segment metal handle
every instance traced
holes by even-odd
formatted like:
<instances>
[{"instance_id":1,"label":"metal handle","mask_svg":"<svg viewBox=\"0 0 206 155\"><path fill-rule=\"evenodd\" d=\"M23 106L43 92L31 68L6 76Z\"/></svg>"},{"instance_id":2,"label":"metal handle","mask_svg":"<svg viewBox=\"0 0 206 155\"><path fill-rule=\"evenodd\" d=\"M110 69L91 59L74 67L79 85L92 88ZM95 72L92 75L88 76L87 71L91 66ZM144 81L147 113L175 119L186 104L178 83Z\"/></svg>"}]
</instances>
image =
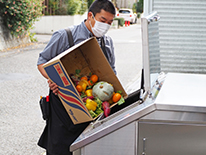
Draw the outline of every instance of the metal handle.
<instances>
[{"instance_id":1,"label":"metal handle","mask_svg":"<svg viewBox=\"0 0 206 155\"><path fill-rule=\"evenodd\" d=\"M143 138L143 150L142 155L146 155L146 138Z\"/></svg>"},{"instance_id":2,"label":"metal handle","mask_svg":"<svg viewBox=\"0 0 206 155\"><path fill-rule=\"evenodd\" d=\"M159 21L160 20L160 16L158 14L148 19L148 24L152 23L150 22Z\"/></svg>"}]
</instances>

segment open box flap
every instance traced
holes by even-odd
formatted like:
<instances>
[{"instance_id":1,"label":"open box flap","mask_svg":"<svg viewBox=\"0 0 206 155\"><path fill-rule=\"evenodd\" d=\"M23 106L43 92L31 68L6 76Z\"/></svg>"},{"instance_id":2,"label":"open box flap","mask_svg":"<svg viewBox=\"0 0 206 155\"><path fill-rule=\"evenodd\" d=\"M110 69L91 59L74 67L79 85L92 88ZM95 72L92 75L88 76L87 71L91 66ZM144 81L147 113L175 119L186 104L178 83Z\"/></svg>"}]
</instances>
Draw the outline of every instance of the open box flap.
<instances>
[{"instance_id":1,"label":"open box flap","mask_svg":"<svg viewBox=\"0 0 206 155\"><path fill-rule=\"evenodd\" d=\"M103 52L97 52L95 51L100 50L102 51L97 41L96 40L92 40L90 43L85 45L80 48L84 57L89 65L92 72L94 72L98 77L102 77L100 79L100 81L105 81L112 84L114 86L115 90L115 91L122 90L122 91L124 98L127 98L127 94L123 88L117 77L112 69ZM91 53L85 52L89 50L90 50L91 46L92 45L93 50L89 52ZM100 62L104 62L105 63L100 63Z\"/></svg>"},{"instance_id":2,"label":"open box flap","mask_svg":"<svg viewBox=\"0 0 206 155\"><path fill-rule=\"evenodd\" d=\"M56 61L60 59L69 53L77 48L78 48L84 44L85 44L85 42L89 41L87 40L92 40L93 38L94 37L90 38L79 43L73 46L67 50L61 53L47 62L47 63L44 64L44 67L46 67L52 63L50 62L52 62Z\"/></svg>"}]
</instances>

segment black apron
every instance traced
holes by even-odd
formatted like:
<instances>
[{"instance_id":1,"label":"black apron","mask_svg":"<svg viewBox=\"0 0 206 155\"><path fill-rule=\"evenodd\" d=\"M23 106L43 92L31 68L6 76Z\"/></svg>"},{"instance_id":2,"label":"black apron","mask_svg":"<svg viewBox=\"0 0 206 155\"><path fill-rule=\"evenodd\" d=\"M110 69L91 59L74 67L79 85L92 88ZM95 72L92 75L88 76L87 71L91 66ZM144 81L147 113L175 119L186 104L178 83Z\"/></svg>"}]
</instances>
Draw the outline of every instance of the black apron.
<instances>
[{"instance_id":1,"label":"black apron","mask_svg":"<svg viewBox=\"0 0 206 155\"><path fill-rule=\"evenodd\" d=\"M66 110L60 100L59 97L50 91L50 102L49 100L50 108L50 115L49 120L47 120L45 128L38 142L38 146L45 148L49 154L54 155L72 155L72 152L69 151L70 147L70 146L75 140L84 130L89 124L90 122L83 123L75 125L74 125L66 111Z\"/></svg>"}]
</instances>

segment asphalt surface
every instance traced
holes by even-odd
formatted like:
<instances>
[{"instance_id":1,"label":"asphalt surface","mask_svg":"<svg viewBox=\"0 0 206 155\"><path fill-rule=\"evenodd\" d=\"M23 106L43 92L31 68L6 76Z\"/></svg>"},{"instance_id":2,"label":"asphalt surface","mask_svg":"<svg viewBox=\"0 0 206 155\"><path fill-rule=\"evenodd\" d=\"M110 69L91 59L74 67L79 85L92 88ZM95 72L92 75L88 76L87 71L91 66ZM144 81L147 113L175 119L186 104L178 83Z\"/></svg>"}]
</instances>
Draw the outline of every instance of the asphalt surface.
<instances>
[{"instance_id":1,"label":"asphalt surface","mask_svg":"<svg viewBox=\"0 0 206 155\"><path fill-rule=\"evenodd\" d=\"M46 95L48 92L48 87L46 82L41 76L37 70L36 63L39 51L40 51L44 48L45 44L36 44L23 49L18 49L1 53L0 60L0 137L0 155L39 155L44 152L41 148L36 145L38 139L43 129L45 123L42 119L38 102L39 102L40 95Z\"/></svg>"},{"instance_id":2,"label":"asphalt surface","mask_svg":"<svg viewBox=\"0 0 206 155\"><path fill-rule=\"evenodd\" d=\"M9 50L4 52L0 52L0 138L0 155L41 155L46 151L37 146L37 142L44 128L45 123L42 119L39 104L40 95L44 96L48 94L49 89L46 81L40 74L37 69L36 62L37 64L38 55L44 48L52 35L36 35L38 42L25 47ZM107 33L112 34L134 29L136 39L127 44L117 35L114 35L114 44L118 45L119 51L123 51L121 54L117 54L116 61L117 70L120 81L125 88L135 77L138 78L141 67L141 54L135 53L137 51L141 52L141 46L140 25L133 25L130 27L115 30L111 30ZM135 51L130 50L124 53L123 52L131 43L134 47ZM125 39L129 39L127 35Z\"/></svg>"}]
</instances>

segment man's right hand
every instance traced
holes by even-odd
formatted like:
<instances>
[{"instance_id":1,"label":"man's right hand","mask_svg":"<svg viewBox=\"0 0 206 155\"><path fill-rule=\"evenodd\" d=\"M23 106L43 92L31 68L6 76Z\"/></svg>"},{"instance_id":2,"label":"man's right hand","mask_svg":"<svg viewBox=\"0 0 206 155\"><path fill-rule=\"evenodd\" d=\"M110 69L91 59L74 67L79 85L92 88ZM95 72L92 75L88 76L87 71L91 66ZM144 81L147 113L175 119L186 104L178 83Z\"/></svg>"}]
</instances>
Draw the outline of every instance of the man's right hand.
<instances>
[{"instance_id":1,"label":"man's right hand","mask_svg":"<svg viewBox=\"0 0 206 155\"><path fill-rule=\"evenodd\" d=\"M50 88L53 92L56 96L58 93L58 86L55 82L54 84L51 80L48 80L48 83Z\"/></svg>"}]
</instances>

